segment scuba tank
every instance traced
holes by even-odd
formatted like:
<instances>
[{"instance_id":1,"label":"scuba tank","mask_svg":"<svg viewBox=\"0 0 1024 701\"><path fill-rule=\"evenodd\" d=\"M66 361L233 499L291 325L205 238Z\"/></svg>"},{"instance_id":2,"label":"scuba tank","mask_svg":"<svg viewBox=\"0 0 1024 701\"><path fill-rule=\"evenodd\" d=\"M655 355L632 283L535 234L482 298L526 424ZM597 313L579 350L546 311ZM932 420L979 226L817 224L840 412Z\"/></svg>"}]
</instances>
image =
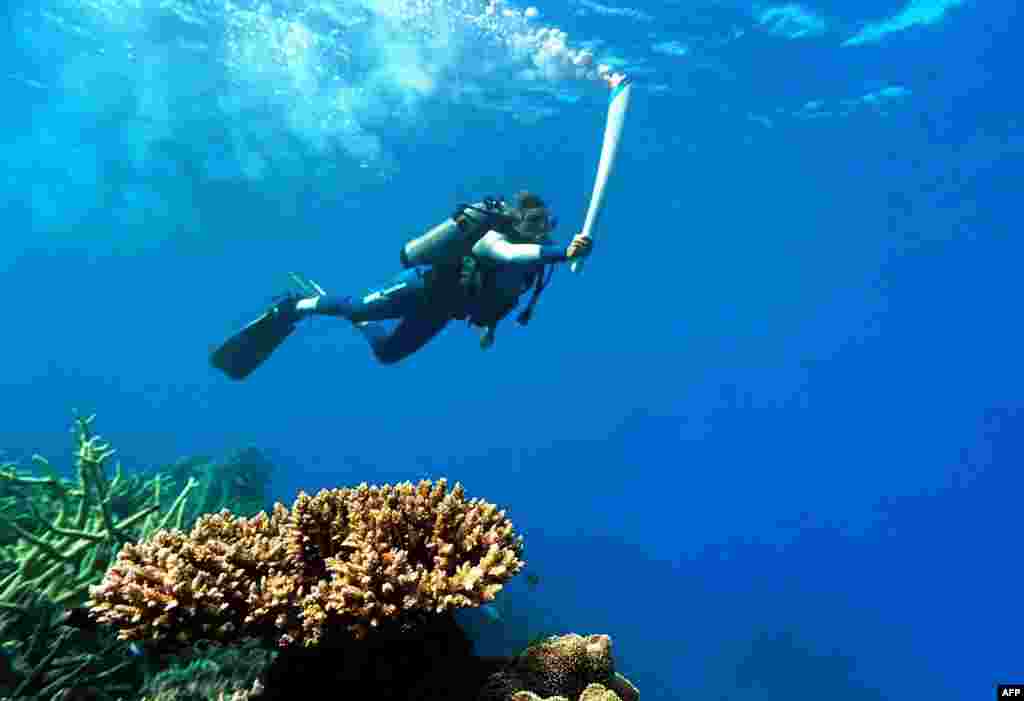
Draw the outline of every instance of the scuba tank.
<instances>
[{"instance_id":1,"label":"scuba tank","mask_svg":"<svg viewBox=\"0 0 1024 701\"><path fill-rule=\"evenodd\" d=\"M452 264L461 261L462 257L469 254L472 247L489 228L500 228L510 217L506 213L505 201L501 198L487 197L482 202L469 205L460 204L449 218L432 228L422 235L407 242L401 250L400 259L403 266L407 268L422 265Z\"/></svg>"}]
</instances>

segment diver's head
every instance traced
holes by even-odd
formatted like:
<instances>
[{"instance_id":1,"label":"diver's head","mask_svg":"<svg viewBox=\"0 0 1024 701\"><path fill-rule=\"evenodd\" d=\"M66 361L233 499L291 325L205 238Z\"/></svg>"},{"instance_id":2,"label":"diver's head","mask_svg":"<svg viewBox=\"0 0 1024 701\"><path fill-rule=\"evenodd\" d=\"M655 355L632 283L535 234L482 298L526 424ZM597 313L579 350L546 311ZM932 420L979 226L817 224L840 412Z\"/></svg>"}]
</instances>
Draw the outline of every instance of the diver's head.
<instances>
[{"instance_id":1,"label":"diver's head","mask_svg":"<svg viewBox=\"0 0 1024 701\"><path fill-rule=\"evenodd\" d=\"M538 195L524 191L518 193L516 206L513 210L513 216L517 222L513 225L514 232L517 237L527 241L539 241L544 240L557 224L557 218L552 216L545 202Z\"/></svg>"}]
</instances>

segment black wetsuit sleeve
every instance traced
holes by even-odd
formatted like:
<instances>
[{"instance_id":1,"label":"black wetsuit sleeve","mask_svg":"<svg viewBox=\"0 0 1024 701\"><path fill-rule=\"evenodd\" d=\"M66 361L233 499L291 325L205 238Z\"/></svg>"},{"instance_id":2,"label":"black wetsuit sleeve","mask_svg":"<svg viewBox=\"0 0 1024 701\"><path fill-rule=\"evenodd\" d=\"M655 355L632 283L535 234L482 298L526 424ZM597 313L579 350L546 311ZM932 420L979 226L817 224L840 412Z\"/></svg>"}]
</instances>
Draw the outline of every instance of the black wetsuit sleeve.
<instances>
[{"instance_id":1,"label":"black wetsuit sleeve","mask_svg":"<svg viewBox=\"0 0 1024 701\"><path fill-rule=\"evenodd\" d=\"M552 243L541 246L541 253L540 262L545 263L549 263L564 262L568 260L566 253L566 246L558 243Z\"/></svg>"}]
</instances>

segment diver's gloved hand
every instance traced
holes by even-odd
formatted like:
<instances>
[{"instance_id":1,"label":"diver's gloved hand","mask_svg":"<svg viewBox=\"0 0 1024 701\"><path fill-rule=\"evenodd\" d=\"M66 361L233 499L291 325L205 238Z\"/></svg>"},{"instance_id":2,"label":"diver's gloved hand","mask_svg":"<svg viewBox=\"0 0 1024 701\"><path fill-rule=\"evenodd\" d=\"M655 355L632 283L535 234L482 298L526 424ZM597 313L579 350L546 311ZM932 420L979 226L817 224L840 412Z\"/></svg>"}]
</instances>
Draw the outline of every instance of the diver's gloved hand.
<instances>
[{"instance_id":1,"label":"diver's gloved hand","mask_svg":"<svg viewBox=\"0 0 1024 701\"><path fill-rule=\"evenodd\" d=\"M576 235L566 249L566 255L569 260L584 258L591 253L593 241L591 237L585 235L581 233Z\"/></svg>"}]
</instances>

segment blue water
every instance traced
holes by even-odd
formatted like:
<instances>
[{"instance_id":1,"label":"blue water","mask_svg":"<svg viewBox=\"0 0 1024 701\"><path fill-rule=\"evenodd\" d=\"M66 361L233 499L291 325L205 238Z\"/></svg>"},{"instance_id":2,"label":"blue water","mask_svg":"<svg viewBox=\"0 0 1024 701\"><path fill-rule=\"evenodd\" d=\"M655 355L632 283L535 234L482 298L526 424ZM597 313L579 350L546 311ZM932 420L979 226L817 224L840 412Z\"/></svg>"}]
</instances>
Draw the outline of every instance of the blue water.
<instances>
[{"instance_id":1,"label":"blue water","mask_svg":"<svg viewBox=\"0 0 1024 701\"><path fill-rule=\"evenodd\" d=\"M538 68L536 53L511 50L506 25L474 30L464 19L483 6L393 2L253 3L27 0L4 5L0 186L3 311L0 445L11 460L37 453L68 461L71 409L98 413L98 427L126 464L144 466L256 443L280 465L271 497L288 503L299 489L444 476L503 506L526 537L528 562L540 585L512 584L503 619L486 626L487 644L501 646L503 624L611 634L620 668L648 699L985 699L998 681L1024 681L1019 642L1019 500L1024 398L1021 358L1019 204L1024 136L1014 2L821 2L799 5L568 2L540 6L535 26L560 26L570 46L612 61L636 80L628 127L592 258L583 277L560 270L526 331L506 320L489 352L459 323L402 365L380 368L349 324L326 318L307 324L246 383L232 383L207 366L208 351L287 287L286 270L300 270L334 293L359 293L396 273L400 244L445 217L457 202L530 187L555 204L565 238L580 227L596 166L608 90L600 83Z\"/></svg>"}]
</instances>

